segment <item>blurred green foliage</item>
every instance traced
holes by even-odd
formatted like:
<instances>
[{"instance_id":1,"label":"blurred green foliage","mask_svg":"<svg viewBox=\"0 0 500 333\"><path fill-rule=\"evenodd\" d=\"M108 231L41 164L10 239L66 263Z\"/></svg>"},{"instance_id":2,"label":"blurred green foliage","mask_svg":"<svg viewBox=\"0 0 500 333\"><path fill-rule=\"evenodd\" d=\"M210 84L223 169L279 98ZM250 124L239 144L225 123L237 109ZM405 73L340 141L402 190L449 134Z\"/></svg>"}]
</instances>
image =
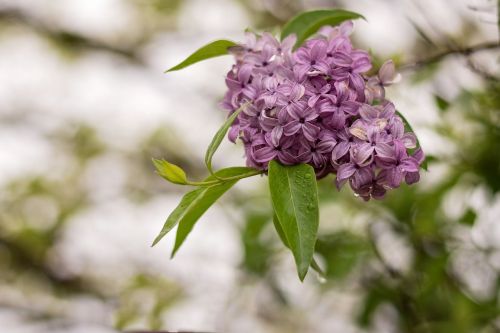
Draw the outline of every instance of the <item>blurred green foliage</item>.
<instances>
[{"instance_id":1,"label":"blurred green foliage","mask_svg":"<svg viewBox=\"0 0 500 333\"><path fill-rule=\"evenodd\" d=\"M351 321L366 331L375 331L377 319L387 307L396 313L397 332L487 333L499 331L500 301L500 278L498 270L488 259L498 254L498 244L480 244L457 237L461 233L472 234L484 213L465 198L450 204L462 209L451 217L446 208L457 190L483 190L490 202L499 197L500 187L500 83L485 77L483 88L473 91L462 90L457 98L446 98L437 91L432 93L440 121L430 130L446 142L449 149L440 156L429 158L429 172L422 175L422 186L405 186L389 194L385 201L364 203L346 191L336 194L330 178L323 180L319 189L321 205L329 209L328 221L323 215L321 223L329 227L320 230L315 256L327 275L326 284L311 275L311 283L329 298L329 290L352 291L361 298ZM139 205L147 202L160 193L175 190L154 175L150 157L166 157L197 179L203 177L202 161L194 159L173 128L160 126L151 133L146 133L142 142L125 153L105 145L90 124L68 123L45 136L70 162L63 174L25 174L5 181L0 194L0 286L32 296L21 301L6 297L0 298L0 308L24 309L26 303L35 302L38 294L60 305L72 297L85 296L112 303L115 310L115 326L120 329L143 326L158 330L169 326L163 315L189 296L180 285L159 274L154 274L146 267L137 267L121 290L110 288L108 282L86 272L66 273L62 263L53 261L57 246L73 217L91 207L93 193L79 181L91 161L107 153L119 154L126 162L127 178L124 196ZM251 196L245 192L245 201L237 191L227 198L226 204L235 206L244 218L234 222L240 233L242 255L239 267L241 275L270 287L270 297L280 305L277 312L293 312L293 298L280 282L280 258L289 255L273 229L271 208L261 205L265 190L258 190ZM3 35L9 25L21 26L44 36L60 48L75 55L96 50L127 59L135 66L144 66L139 55L140 47L159 32L176 29L176 16L183 5L182 0L135 1L130 1L141 15L140 37L122 45L108 44L90 37L44 25L21 12L1 12L0 19ZM273 1L261 7L254 1L238 0L252 17L257 28L277 26L304 8L303 2ZM454 268L457 258L466 255L480 255L475 263L489 267L494 274L494 287L487 294L479 294L471 289L463 275L472 273L485 278L475 266ZM441 68L439 61L416 68L409 79L415 85L433 83ZM437 44L446 46L442 39L432 40L422 29L415 43L415 54L424 56L433 52ZM402 241L410 257L406 266L397 264L398 251L387 249L382 237L391 234L390 244ZM48 320L62 316L56 307L36 307L27 317L38 320ZM287 322L274 322L277 331L301 331ZM478 29L465 29L470 32L455 37L465 45L471 41L465 38ZM264 320L281 316L266 312L260 315ZM375 67L380 66L381 58L375 57ZM398 55L396 64L402 64L404 58ZM471 21L466 21L463 28L470 27ZM116 39L123 43L127 35Z\"/></svg>"},{"instance_id":2,"label":"blurred green foliage","mask_svg":"<svg viewBox=\"0 0 500 333\"><path fill-rule=\"evenodd\" d=\"M129 284L120 294L119 299L119 304L115 316L115 328L122 330L146 319L145 325L152 330L161 330L165 325L163 317L164 312L174 305L184 297L182 290L178 288L176 284L161 277L142 274L139 274L132 279Z\"/></svg>"}]
</instances>

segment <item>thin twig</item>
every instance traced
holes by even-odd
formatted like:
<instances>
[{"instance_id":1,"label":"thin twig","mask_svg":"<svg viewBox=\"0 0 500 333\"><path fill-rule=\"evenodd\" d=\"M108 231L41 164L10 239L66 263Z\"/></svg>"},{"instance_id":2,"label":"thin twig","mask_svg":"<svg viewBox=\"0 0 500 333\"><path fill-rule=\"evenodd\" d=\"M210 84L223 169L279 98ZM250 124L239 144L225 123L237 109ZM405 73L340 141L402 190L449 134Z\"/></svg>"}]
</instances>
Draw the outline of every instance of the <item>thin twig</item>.
<instances>
[{"instance_id":1,"label":"thin twig","mask_svg":"<svg viewBox=\"0 0 500 333\"><path fill-rule=\"evenodd\" d=\"M54 27L44 21L28 15L20 10L14 9L2 9L0 12L0 21L16 23L28 28L41 35L62 44L67 43L73 48L80 48L94 50L102 50L122 57L132 62L140 65L144 65L144 62L135 50L138 46L123 48L100 41L78 33Z\"/></svg>"},{"instance_id":2,"label":"thin twig","mask_svg":"<svg viewBox=\"0 0 500 333\"><path fill-rule=\"evenodd\" d=\"M209 332L203 332L185 331L150 331L126 331L123 333L211 333Z\"/></svg>"},{"instance_id":3,"label":"thin twig","mask_svg":"<svg viewBox=\"0 0 500 333\"><path fill-rule=\"evenodd\" d=\"M475 11L489 13L495 8L495 5L491 4L493 5L476 6L472 5L468 5L467 8L473 11Z\"/></svg>"},{"instance_id":4,"label":"thin twig","mask_svg":"<svg viewBox=\"0 0 500 333\"><path fill-rule=\"evenodd\" d=\"M466 59L468 67L472 71L486 80L493 81L497 81L500 79L499 78L492 74L488 72L484 69L475 63L471 57L467 57Z\"/></svg>"},{"instance_id":5,"label":"thin twig","mask_svg":"<svg viewBox=\"0 0 500 333\"><path fill-rule=\"evenodd\" d=\"M374 224L372 223L368 225L368 239L371 245L375 255L378 258L384 269L388 274L391 278L400 278L402 277L402 273L391 265L391 264L387 262L383 255L380 251L378 247L377 240L377 236L374 229Z\"/></svg>"},{"instance_id":6,"label":"thin twig","mask_svg":"<svg viewBox=\"0 0 500 333\"><path fill-rule=\"evenodd\" d=\"M419 60L415 62L404 65L399 68L400 71L415 70L438 62L449 56L458 55L467 57L475 53L487 50L491 50L500 49L500 44L497 42L487 42L464 48L450 49L446 50L424 59Z\"/></svg>"}]
</instances>

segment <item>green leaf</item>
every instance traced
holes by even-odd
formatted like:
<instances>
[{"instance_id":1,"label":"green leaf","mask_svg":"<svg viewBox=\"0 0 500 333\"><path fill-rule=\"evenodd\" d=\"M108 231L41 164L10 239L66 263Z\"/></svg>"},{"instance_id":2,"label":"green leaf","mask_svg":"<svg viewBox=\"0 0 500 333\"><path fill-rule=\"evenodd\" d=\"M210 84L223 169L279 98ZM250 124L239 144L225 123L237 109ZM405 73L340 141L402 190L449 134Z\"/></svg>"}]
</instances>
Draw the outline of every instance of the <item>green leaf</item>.
<instances>
[{"instance_id":1,"label":"green leaf","mask_svg":"<svg viewBox=\"0 0 500 333\"><path fill-rule=\"evenodd\" d=\"M434 97L436 105L440 111L445 111L449 108L450 104L449 101L446 100L438 95L434 95Z\"/></svg>"},{"instance_id":2,"label":"green leaf","mask_svg":"<svg viewBox=\"0 0 500 333\"><path fill-rule=\"evenodd\" d=\"M220 129L216 133L207 149L205 157L205 163L210 173L213 174L212 164L212 160L213 156L220 145L230 127L237 117L248 104L248 102L241 106L241 107L231 114Z\"/></svg>"},{"instance_id":3,"label":"green leaf","mask_svg":"<svg viewBox=\"0 0 500 333\"><path fill-rule=\"evenodd\" d=\"M317 185L314 169L309 165L303 164L292 166L284 166L275 161L271 161L269 165L269 183L273 207L288 244L294 256L300 280L303 280L313 259L314 249L316 241L319 222L319 217Z\"/></svg>"},{"instance_id":4,"label":"green leaf","mask_svg":"<svg viewBox=\"0 0 500 333\"><path fill-rule=\"evenodd\" d=\"M396 111L397 115L402 119L405 129L405 132L411 132L415 133L408 121L407 120L401 113L400 111ZM426 172L428 169L428 163L427 158L425 158L421 166ZM421 147L420 143L417 136L415 135L417 139L416 145L417 143L417 147Z\"/></svg>"},{"instance_id":5,"label":"green leaf","mask_svg":"<svg viewBox=\"0 0 500 333\"><path fill-rule=\"evenodd\" d=\"M319 237L315 247L316 253L320 254L325 259L326 269L326 275L332 279L342 279L348 276L355 267L364 262L369 258L371 253L369 244L367 240L360 236L347 231L340 231Z\"/></svg>"},{"instance_id":6,"label":"green leaf","mask_svg":"<svg viewBox=\"0 0 500 333\"><path fill-rule=\"evenodd\" d=\"M269 222L269 215L263 213L251 210L245 214L245 224L241 231L241 238L243 249L242 267L249 272L263 277L268 271L270 265L272 252L271 241L265 237L262 237Z\"/></svg>"},{"instance_id":7,"label":"green leaf","mask_svg":"<svg viewBox=\"0 0 500 333\"><path fill-rule=\"evenodd\" d=\"M276 214L274 214L273 217L273 223L280 239L285 246L286 247L290 249L290 247L288 244L288 240L287 240L284 232ZM313 258L311 262L311 268L313 268L322 278L326 278L326 274L319 265L314 258Z\"/></svg>"},{"instance_id":8,"label":"green leaf","mask_svg":"<svg viewBox=\"0 0 500 333\"><path fill-rule=\"evenodd\" d=\"M329 25L337 25L345 21L353 19L364 18L363 16L357 13L338 9L331 10L315 10L301 13L294 17L284 25L281 35L282 40L291 34L296 34L297 40L295 47L299 47L306 39L318 31L322 26Z\"/></svg>"},{"instance_id":9,"label":"green leaf","mask_svg":"<svg viewBox=\"0 0 500 333\"><path fill-rule=\"evenodd\" d=\"M172 259L187 237L200 217L228 190L238 181L230 181L221 184L203 188L194 191L192 192L197 192L189 198L189 203L183 211L182 217L179 221L179 225L177 230L175 243L171 255Z\"/></svg>"},{"instance_id":10,"label":"green leaf","mask_svg":"<svg viewBox=\"0 0 500 333\"><path fill-rule=\"evenodd\" d=\"M186 174L183 169L174 164L170 163L165 160L153 159L153 163L155 166L159 175L164 178L171 183L185 185L188 183L187 179Z\"/></svg>"},{"instance_id":11,"label":"green leaf","mask_svg":"<svg viewBox=\"0 0 500 333\"><path fill-rule=\"evenodd\" d=\"M327 277L326 273L325 272L316 261L313 256L313 258L311 262L311 268L318 273L318 274L321 278L326 279Z\"/></svg>"},{"instance_id":12,"label":"green leaf","mask_svg":"<svg viewBox=\"0 0 500 333\"><path fill-rule=\"evenodd\" d=\"M222 182L212 186L199 188L189 192L183 197L180 203L168 217L161 231L154 241L152 246L156 245L164 236L179 223L172 258L182 244L194 225L210 206L238 181L238 179L228 181ZM255 169L243 167L232 167L217 171L216 175L222 177L236 177L240 175L249 173ZM214 180L215 176L209 176L206 181Z\"/></svg>"},{"instance_id":13,"label":"green leaf","mask_svg":"<svg viewBox=\"0 0 500 333\"><path fill-rule=\"evenodd\" d=\"M465 214L459 219L459 223L465 224L471 226L473 226L476 220L477 216L476 212L470 208L465 212Z\"/></svg>"},{"instance_id":14,"label":"green leaf","mask_svg":"<svg viewBox=\"0 0 500 333\"><path fill-rule=\"evenodd\" d=\"M207 59L224 55L228 54L228 49L233 46L236 46L237 44L231 41L227 40L217 40L200 48L189 56L183 61L177 65L165 71L166 72L176 71L184 68L201 61Z\"/></svg>"}]
</instances>

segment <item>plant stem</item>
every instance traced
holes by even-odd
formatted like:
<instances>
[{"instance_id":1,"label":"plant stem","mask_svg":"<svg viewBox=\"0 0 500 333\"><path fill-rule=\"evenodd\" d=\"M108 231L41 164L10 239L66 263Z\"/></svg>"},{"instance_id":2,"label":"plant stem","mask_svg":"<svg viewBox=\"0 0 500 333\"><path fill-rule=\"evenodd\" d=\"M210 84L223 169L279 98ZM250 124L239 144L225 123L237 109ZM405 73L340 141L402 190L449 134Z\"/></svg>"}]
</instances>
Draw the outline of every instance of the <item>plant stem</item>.
<instances>
[{"instance_id":1,"label":"plant stem","mask_svg":"<svg viewBox=\"0 0 500 333\"><path fill-rule=\"evenodd\" d=\"M482 51L489 50L500 49L500 42L485 42L472 46L463 48L449 49L436 54L428 58L417 61L409 64L403 65L400 68L400 70L413 70L430 65L434 63L438 62L447 57L451 55L455 55L468 56L474 53Z\"/></svg>"},{"instance_id":2,"label":"plant stem","mask_svg":"<svg viewBox=\"0 0 500 333\"><path fill-rule=\"evenodd\" d=\"M196 186L210 186L217 185L224 182L229 181L242 179L251 177L257 175L261 174L264 172L260 170L256 170L254 171L239 175L225 178L219 178L215 180L209 181L195 182L189 181L188 180L187 185Z\"/></svg>"}]
</instances>

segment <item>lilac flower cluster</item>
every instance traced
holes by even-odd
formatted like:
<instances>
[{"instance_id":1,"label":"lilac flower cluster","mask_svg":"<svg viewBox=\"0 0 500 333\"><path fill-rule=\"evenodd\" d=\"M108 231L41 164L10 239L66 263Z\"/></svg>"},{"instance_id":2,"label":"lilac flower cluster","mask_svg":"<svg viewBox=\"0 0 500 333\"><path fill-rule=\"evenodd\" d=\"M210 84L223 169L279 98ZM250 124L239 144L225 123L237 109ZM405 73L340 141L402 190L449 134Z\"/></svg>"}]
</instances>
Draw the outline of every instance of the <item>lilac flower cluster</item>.
<instances>
[{"instance_id":1,"label":"lilac flower cluster","mask_svg":"<svg viewBox=\"0 0 500 333\"><path fill-rule=\"evenodd\" d=\"M383 197L388 189L399 187L404 180L409 184L419 181L419 169L424 157L422 150L416 147L416 136L410 132L405 133L403 121L397 114L394 105L385 98L384 88L398 79L392 61L385 62L377 76L369 77L365 74L371 67L371 60L367 51L353 48L349 36L352 30L352 21L336 27L323 27L316 38L308 40L296 50L292 49L296 40L292 35L280 42L268 33L258 36L248 32L246 44L231 49L237 61L226 76L227 92L221 105L231 114L239 108L243 108L230 129L229 138L234 143L238 137L243 141L248 166L265 170L272 159L286 165L305 163L312 165L319 179L331 173L336 174L336 185L340 189L347 181L355 193L366 200Z\"/></svg>"}]
</instances>

